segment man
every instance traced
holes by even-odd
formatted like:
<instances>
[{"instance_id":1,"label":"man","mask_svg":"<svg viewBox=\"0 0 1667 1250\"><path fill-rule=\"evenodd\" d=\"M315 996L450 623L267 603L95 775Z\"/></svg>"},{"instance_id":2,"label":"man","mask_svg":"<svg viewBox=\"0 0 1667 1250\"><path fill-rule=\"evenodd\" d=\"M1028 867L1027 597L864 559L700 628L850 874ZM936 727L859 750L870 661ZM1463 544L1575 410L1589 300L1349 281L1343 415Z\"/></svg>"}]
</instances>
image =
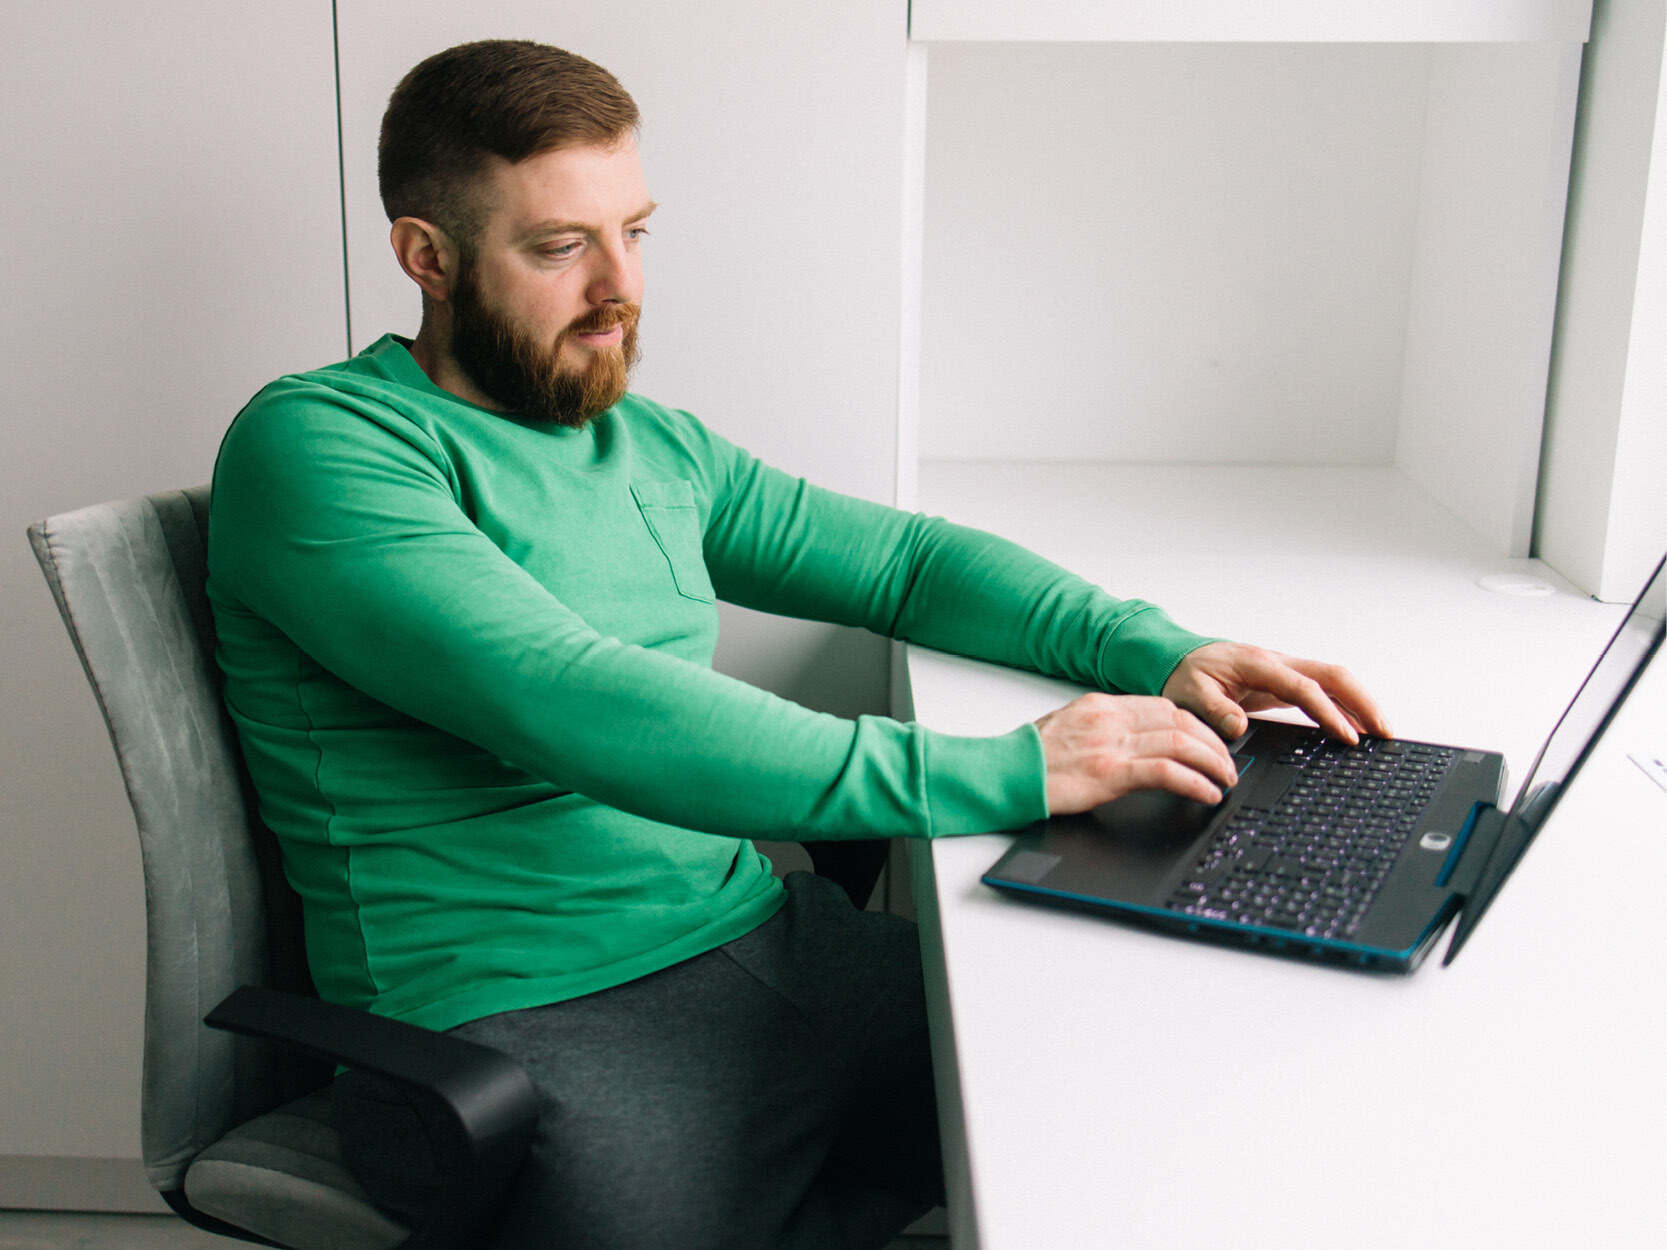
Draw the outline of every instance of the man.
<instances>
[{"instance_id":1,"label":"man","mask_svg":"<svg viewBox=\"0 0 1667 1250\"><path fill-rule=\"evenodd\" d=\"M1241 733L1246 710L1296 704L1339 738L1386 730L1371 700L1343 670L1192 635L1140 600L1118 600L998 538L828 493L769 469L683 413L626 393L643 287L641 248L653 206L636 154L637 108L610 74L577 56L532 43L493 41L454 48L417 66L393 93L383 125L379 172L395 256L424 296L417 339L384 338L347 363L274 382L232 424L215 471L209 571L229 707L305 914L310 965L321 994L505 1049L525 1065L545 1100L540 1132L498 1234L500 1246L694 1247L877 1246L942 1194L915 936L898 918L855 911L837 888L801 873L778 885L747 838L931 837L1006 829L1154 786L1213 803L1236 778L1222 739ZM872 716L851 722L799 708L710 671L718 597L1064 676L1102 690L998 738L962 739Z\"/></svg>"}]
</instances>

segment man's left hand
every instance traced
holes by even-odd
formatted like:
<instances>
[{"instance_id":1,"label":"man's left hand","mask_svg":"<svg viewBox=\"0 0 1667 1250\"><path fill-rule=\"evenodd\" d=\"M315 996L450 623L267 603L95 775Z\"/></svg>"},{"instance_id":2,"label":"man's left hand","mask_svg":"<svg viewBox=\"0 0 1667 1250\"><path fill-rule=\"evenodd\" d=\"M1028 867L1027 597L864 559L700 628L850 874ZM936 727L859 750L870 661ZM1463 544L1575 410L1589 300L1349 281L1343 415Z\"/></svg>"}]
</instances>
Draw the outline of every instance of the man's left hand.
<instances>
[{"instance_id":1,"label":"man's left hand","mask_svg":"<svg viewBox=\"0 0 1667 1250\"><path fill-rule=\"evenodd\" d=\"M1162 694L1199 717L1229 742L1246 732L1249 712L1286 707L1298 707L1328 734L1351 744L1363 733L1393 736L1376 703L1349 671L1339 666L1291 657L1256 647L1230 642L1218 642L1196 649L1183 658L1163 687Z\"/></svg>"}]
</instances>

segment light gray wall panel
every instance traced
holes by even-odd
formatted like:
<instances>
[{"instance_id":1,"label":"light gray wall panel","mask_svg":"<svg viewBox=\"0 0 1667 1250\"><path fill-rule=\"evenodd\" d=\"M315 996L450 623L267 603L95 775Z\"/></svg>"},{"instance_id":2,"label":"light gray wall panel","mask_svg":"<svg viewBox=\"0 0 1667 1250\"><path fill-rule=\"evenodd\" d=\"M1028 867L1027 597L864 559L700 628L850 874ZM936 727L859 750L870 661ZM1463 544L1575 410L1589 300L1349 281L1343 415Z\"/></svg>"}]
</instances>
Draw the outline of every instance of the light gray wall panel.
<instances>
[{"instance_id":1,"label":"light gray wall panel","mask_svg":"<svg viewBox=\"0 0 1667 1250\"><path fill-rule=\"evenodd\" d=\"M8 451L0 467L0 882L0 1011L7 1059L0 1071L0 1155L136 1156L143 905L136 838L101 721L22 533L29 521L88 502L206 480L221 432L251 392L278 374L340 354L345 343L329 0L279 0L256 6L180 0L131 5L70 1L0 7L7 70L0 77L0 220L7 226L7 298L0 302L0 364L9 383L0 416Z\"/></svg>"}]
</instances>

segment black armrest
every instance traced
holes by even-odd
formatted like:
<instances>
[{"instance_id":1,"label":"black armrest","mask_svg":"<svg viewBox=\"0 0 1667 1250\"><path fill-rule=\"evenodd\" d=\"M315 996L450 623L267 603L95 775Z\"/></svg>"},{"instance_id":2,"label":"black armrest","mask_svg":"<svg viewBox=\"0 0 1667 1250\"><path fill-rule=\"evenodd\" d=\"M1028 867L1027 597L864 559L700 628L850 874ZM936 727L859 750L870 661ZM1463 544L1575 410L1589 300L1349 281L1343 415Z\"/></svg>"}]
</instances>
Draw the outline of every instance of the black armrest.
<instances>
[{"instance_id":1,"label":"black armrest","mask_svg":"<svg viewBox=\"0 0 1667 1250\"><path fill-rule=\"evenodd\" d=\"M406 1246L411 1250L429 1246L475 1245L515 1176L533 1134L539 1108L537 1093L523 1069L505 1054L463 1039L314 998L263 987L244 986L233 992L204 1018L209 1027L270 1040L318 1058L390 1079L406 1089L433 1151L440 1187L425 1218Z\"/></svg>"}]
</instances>

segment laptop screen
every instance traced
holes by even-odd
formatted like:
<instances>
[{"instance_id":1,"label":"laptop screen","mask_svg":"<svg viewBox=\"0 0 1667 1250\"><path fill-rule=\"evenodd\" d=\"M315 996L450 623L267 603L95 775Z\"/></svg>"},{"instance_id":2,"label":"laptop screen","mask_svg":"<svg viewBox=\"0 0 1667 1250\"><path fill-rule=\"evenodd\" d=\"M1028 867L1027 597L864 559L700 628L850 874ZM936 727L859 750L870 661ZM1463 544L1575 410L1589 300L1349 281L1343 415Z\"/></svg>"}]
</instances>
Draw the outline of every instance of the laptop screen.
<instances>
[{"instance_id":1,"label":"laptop screen","mask_svg":"<svg viewBox=\"0 0 1667 1250\"><path fill-rule=\"evenodd\" d=\"M1664 559L1546 741L1513 805L1512 815L1519 816L1533 829L1537 829L1551 812L1567 783L1580 768L1624 698L1662 642L1667 620L1667 559Z\"/></svg>"},{"instance_id":2,"label":"laptop screen","mask_svg":"<svg viewBox=\"0 0 1667 1250\"><path fill-rule=\"evenodd\" d=\"M1664 556L1625 619L1544 744L1512 808L1501 835L1464 905L1443 962L1450 964L1592 750L1623 701L1662 644L1667 625L1667 560Z\"/></svg>"}]
</instances>

